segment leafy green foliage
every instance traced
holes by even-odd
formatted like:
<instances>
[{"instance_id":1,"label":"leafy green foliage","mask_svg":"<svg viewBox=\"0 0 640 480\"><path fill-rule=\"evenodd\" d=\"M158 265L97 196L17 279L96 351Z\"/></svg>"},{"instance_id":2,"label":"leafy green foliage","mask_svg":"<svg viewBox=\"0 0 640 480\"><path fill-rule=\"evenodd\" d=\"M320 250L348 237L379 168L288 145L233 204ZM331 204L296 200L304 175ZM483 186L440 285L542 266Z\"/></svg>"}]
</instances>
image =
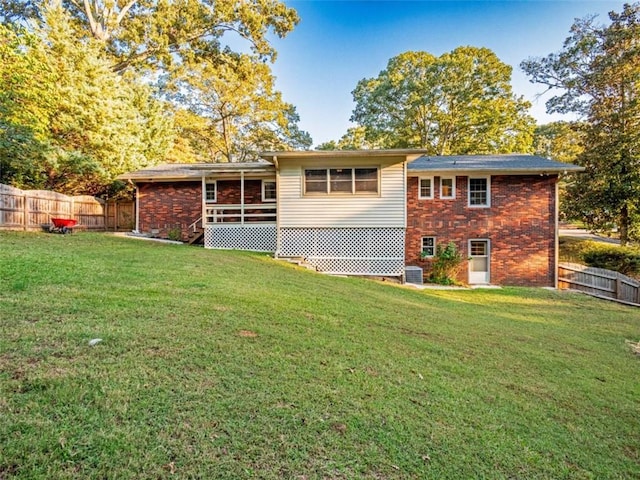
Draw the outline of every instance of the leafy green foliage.
<instances>
[{"instance_id":1,"label":"leafy green foliage","mask_svg":"<svg viewBox=\"0 0 640 480\"><path fill-rule=\"evenodd\" d=\"M52 189L67 193L105 194L118 174L140 168L162 158L170 143L170 122L164 117L162 105L151 96L150 89L131 77L118 75L112 71L101 46L91 39L84 40L80 49L69 18L61 10L52 9L45 11L46 23L37 35L3 26L3 61L1 65L3 86L0 101L1 122L3 126L0 156L3 160L2 181L19 187Z\"/></svg>"},{"instance_id":2,"label":"leafy green foliage","mask_svg":"<svg viewBox=\"0 0 640 480\"><path fill-rule=\"evenodd\" d=\"M602 246L598 248L585 251L583 255L585 262L589 266L607 269L619 272L626 275L636 275L640 274L640 252L636 249L625 247L608 246L606 247Z\"/></svg>"},{"instance_id":3,"label":"leafy green foliage","mask_svg":"<svg viewBox=\"0 0 640 480\"><path fill-rule=\"evenodd\" d=\"M611 244L597 241L573 239L566 237L560 237L560 255L561 260L577 263L582 263L592 267L603 268L619 272L623 274L635 277L640 277L640 248L628 246L624 247L615 244Z\"/></svg>"},{"instance_id":4,"label":"leafy green foliage","mask_svg":"<svg viewBox=\"0 0 640 480\"><path fill-rule=\"evenodd\" d=\"M445 285L452 285L456 283L457 275L462 267L465 260L454 242L450 242L445 246L439 244L437 245L429 276L429 280L434 283Z\"/></svg>"},{"instance_id":5,"label":"leafy green foliage","mask_svg":"<svg viewBox=\"0 0 640 480\"><path fill-rule=\"evenodd\" d=\"M120 186L112 180L120 174L162 161L213 161L254 158L257 150L307 148L312 144L309 135L298 128L299 118L294 106L283 101L280 93L274 89L274 80L267 61L275 59L276 52L269 41L270 35L285 36L298 22L297 12L276 0L183 0L173 1L139 0L88 1L0 0L0 14L10 25L27 24L31 30L0 31L7 39L3 44L2 86L6 94L0 96L0 180L17 186L56 189L66 193L113 194ZM172 96L185 102L175 108L165 100ZM239 51L252 54L234 53L229 44Z\"/></svg>"},{"instance_id":6,"label":"leafy green foliage","mask_svg":"<svg viewBox=\"0 0 640 480\"><path fill-rule=\"evenodd\" d=\"M586 168L586 173L575 175L567 189L565 211L595 230L609 231L617 225L623 245L631 238L640 237L640 4L625 4L621 13L611 12L609 16L611 23L606 26L597 25L593 17L575 21L562 51L540 59L529 59L521 65L532 81L563 92L547 101L547 111L561 113L574 112L582 115L584 122L583 132L585 149L577 158L577 162Z\"/></svg>"},{"instance_id":7,"label":"leafy green foliage","mask_svg":"<svg viewBox=\"0 0 640 480\"><path fill-rule=\"evenodd\" d=\"M437 58L426 52L406 52L389 60L387 67L377 77L361 80L352 93L356 105L351 120L366 128L366 141L383 148L420 148L429 150L433 154L481 154L519 152L530 152L532 148L534 121L527 113L529 103L511 93L511 67L501 62L493 52L486 48L460 47Z\"/></svg>"},{"instance_id":8,"label":"leafy green foliage","mask_svg":"<svg viewBox=\"0 0 640 480\"><path fill-rule=\"evenodd\" d=\"M345 134L337 142L332 140L319 145L315 148L318 150L350 150L371 149L376 148L376 145L367 140L366 129L361 126L349 128Z\"/></svg>"},{"instance_id":9,"label":"leafy green foliage","mask_svg":"<svg viewBox=\"0 0 640 480\"><path fill-rule=\"evenodd\" d=\"M311 145L311 139L308 133L299 130L297 123L299 118L293 106L283 101L280 93L274 89L274 79L268 66L247 55L227 55L224 60L215 64L204 60L185 72L177 83L177 93L171 96L179 108L187 108L189 113L182 114L182 118L198 120L189 124L183 131L191 140L192 149L206 152L207 161L242 161L256 158L259 151L268 150L305 149Z\"/></svg>"}]
</instances>

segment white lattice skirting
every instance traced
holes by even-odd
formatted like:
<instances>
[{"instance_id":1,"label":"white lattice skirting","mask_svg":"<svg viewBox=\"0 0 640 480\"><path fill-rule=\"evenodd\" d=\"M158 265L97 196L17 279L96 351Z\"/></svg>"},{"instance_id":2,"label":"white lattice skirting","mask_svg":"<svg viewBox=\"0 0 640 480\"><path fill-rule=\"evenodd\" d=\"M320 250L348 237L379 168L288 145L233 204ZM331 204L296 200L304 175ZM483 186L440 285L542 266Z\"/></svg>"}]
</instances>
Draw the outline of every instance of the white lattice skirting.
<instances>
[{"instance_id":1,"label":"white lattice skirting","mask_svg":"<svg viewBox=\"0 0 640 480\"><path fill-rule=\"evenodd\" d=\"M205 227L205 231L204 244L205 248L218 249L244 250L266 252L275 252L276 248L276 225L217 225Z\"/></svg>"},{"instance_id":2,"label":"white lattice skirting","mask_svg":"<svg viewBox=\"0 0 640 480\"><path fill-rule=\"evenodd\" d=\"M280 248L278 255L284 257L302 257L319 271L327 273L349 275L399 276L403 274L404 266L404 248L405 232L404 228L280 228Z\"/></svg>"}]
</instances>

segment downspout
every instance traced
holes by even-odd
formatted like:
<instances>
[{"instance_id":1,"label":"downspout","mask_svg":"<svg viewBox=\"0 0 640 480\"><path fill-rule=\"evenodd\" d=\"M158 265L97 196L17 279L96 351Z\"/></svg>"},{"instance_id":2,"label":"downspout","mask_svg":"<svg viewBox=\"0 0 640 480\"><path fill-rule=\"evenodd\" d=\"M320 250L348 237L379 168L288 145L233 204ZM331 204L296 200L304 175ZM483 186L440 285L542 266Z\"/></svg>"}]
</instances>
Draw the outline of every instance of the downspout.
<instances>
[{"instance_id":1,"label":"downspout","mask_svg":"<svg viewBox=\"0 0 640 480\"><path fill-rule=\"evenodd\" d=\"M140 209L139 202L140 196L139 187L136 183L135 186L135 200L136 198L135 205L135 231L136 233L140 233L140 227L139 223L140 219Z\"/></svg>"},{"instance_id":2,"label":"downspout","mask_svg":"<svg viewBox=\"0 0 640 480\"><path fill-rule=\"evenodd\" d=\"M407 184L408 180L407 175L408 170L407 163L407 158L403 163L403 191L404 227L404 234L402 254L403 258L403 266L406 262L406 248L408 225L408 211L407 204L408 200L407 195ZM400 277L402 283L404 284L406 280L405 275L405 270L404 267Z\"/></svg>"},{"instance_id":3,"label":"downspout","mask_svg":"<svg viewBox=\"0 0 640 480\"><path fill-rule=\"evenodd\" d=\"M279 183L280 175L279 166L277 156L273 156L273 162L275 167L276 173L276 250L274 256L277 258L281 249L280 219L280 200L279 202L280 190Z\"/></svg>"},{"instance_id":4,"label":"downspout","mask_svg":"<svg viewBox=\"0 0 640 480\"><path fill-rule=\"evenodd\" d=\"M554 246L554 288L558 289L559 280L558 276L559 260L559 176L557 174L555 184L555 199L554 212L555 218L554 225L555 223Z\"/></svg>"},{"instance_id":5,"label":"downspout","mask_svg":"<svg viewBox=\"0 0 640 480\"><path fill-rule=\"evenodd\" d=\"M201 180L201 221L203 229L204 229L207 217L206 216L206 182L205 173L202 173ZM217 195L217 190L216 193Z\"/></svg>"}]
</instances>

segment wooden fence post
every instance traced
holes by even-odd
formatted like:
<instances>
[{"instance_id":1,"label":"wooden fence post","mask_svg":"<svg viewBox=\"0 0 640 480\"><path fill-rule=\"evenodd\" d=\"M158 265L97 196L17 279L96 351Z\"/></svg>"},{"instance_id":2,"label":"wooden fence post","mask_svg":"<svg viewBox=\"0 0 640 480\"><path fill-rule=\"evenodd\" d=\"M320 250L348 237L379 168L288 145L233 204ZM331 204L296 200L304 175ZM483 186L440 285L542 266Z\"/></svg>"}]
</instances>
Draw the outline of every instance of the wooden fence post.
<instances>
[{"instance_id":1,"label":"wooden fence post","mask_svg":"<svg viewBox=\"0 0 640 480\"><path fill-rule=\"evenodd\" d=\"M622 281L619 276L616 276L615 287L615 298L617 299L621 299L622 297Z\"/></svg>"},{"instance_id":2,"label":"wooden fence post","mask_svg":"<svg viewBox=\"0 0 640 480\"><path fill-rule=\"evenodd\" d=\"M28 227L28 220L29 210L28 205L29 201L28 196L28 192L25 191L23 196L24 200L23 209L23 217L22 221L23 225L23 230L27 231Z\"/></svg>"}]
</instances>

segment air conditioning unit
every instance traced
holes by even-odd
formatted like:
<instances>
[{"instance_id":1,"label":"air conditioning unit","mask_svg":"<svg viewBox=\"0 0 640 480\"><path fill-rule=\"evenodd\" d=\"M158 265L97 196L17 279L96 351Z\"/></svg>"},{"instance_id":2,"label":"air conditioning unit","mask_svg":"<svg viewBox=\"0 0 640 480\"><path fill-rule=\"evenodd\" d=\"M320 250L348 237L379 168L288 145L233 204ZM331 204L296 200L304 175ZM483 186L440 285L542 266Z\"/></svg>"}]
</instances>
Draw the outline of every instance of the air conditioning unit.
<instances>
[{"instance_id":1,"label":"air conditioning unit","mask_svg":"<svg viewBox=\"0 0 640 480\"><path fill-rule=\"evenodd\" d=\"M415 284L423 284L423 270L421 267L413 266L405 266L405 282Z\"/></svg>"}]
</instances>

